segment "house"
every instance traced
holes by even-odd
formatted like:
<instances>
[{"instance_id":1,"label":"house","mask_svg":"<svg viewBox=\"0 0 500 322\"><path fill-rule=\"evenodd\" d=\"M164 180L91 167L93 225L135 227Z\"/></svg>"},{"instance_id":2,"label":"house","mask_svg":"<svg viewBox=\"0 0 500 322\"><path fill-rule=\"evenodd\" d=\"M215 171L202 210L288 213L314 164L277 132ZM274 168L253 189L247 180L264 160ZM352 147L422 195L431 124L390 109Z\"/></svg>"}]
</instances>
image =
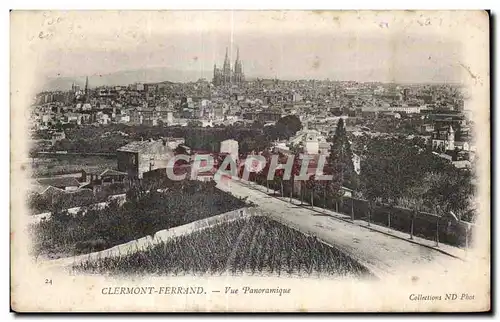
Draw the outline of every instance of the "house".
<instances>
[{"instance_id":1,"label":"house","mask_svg":"<svg viewBox=\"0 0 500 322\"><path fill-rule=\"evenodd\" d=\"M126 179L127 173L111 169L107 169L103 171L88 171L82 170L80 181L83 182L88 182L91 184L105 185L108 184L122 182Z\"/></svg>"},{"instance_id":2,"label":"house","mask_svg":"<svg viewBox=\"0 0 500 322\"><path fill-rule=\"evenodd\" d=\"M419 114L424 107L416 106L392 106L394 107L389 107L387 110L391 112L403 112L409 114Z\"/></svg>"},{"instance_id":3,"label":"house","mask_svg":"<svg viewBox=\"0 0 500 322\"><path fill-rule=\"evenodd\" d=\"M185 143L185 139L183 138L168 137L163 140L167 142L166 143L167 147L173 150L174 150L180 145L184 145Z\"/></svg>"},{"instance_id":4,"label":"house","mask_svg":"<svg viewBox=\"0 0 500 322\"><path fill-rule=\"evenodd\" d=\"M434 125L432 124L424 124L420 126L420 133L430 133L434 131Z\"/></svg>"},{"instance_id":5,"label":"house","mask_svg":"<svg viewBox=\"0 0 500 322\"><path fill-rule=\"evenodd\" d=\"M80 114L76 113L67 113L65 116L65 120L67 123L71 123L79 125L81 124L81 118Z\"/></svg>"},{"instance_id":6,"label":"house","mask_svg":"<svg viewBox=\"0 0 500 322\"><path fill-rule=\"evenodd\" d=\"M57 141L60 141L66 138L65 132L63 131L59 132L53 132L51 136L51 142L53 146Z\"/></svg>"},{"instance_id":7,"label":"house","mask_svg":"<svg viewBox=\"0 0 500 322\"><path fill-rule=\"evenodd\" d=\"M101 124L105 125L110 123L111 121L111 120L108 114L100 113L98 113L97 118L98 123Z\"/></svg>"},{"instance_id":8,"label":"house","mask_svg":"<svg viewBox=\"0 0 500 322\"><path fill-rule=\"evenodd\" d=\"M267 122L277 122L282 116L282 115L281 111L275 110L268 110L270 111L250 112L243 113L243 119L256 121L264 123Z\"/></svg>"},{"instance_id":9,"label":"house","mask_svg":"<svg viewBox=\"0 0 500 322\"><path fill-rule=\"evenodd\" d=\"M471 140L470 134L466 131L462 131L458 132L454 131L453 127L451 125L446 129L436 129L432 134L432 144L433 150L446 151L454 150L473 151L475 150L475 147L469 143Z\"/></svg>"},{"instance_id":10,"label":"house","mask_svg":"<svg viewBox=\"0 0 500 322\"><path fill-rule=\"evenodd\" d=\"M127 173L128 177L142 178L144 172L145 172L160 168L166 168L168 162L174 155L173 149L168 146L166 140L162 139L156 141L152 139L145 141L134 141L122 147L117 150L118 167L118 171Z\"/></svg>"},{"instance_id":11,"label":"house","mask_svg":"<svg viewBox=\"0 0 500 322\"><path fill-rule=\"evenodd\" d=\"M239 145L238 141L231 139L227 139L229 140L225 140L220 143L220 153L226 153L232 157L232 159L236 161L238 159L239 151Z\"/></svg>"},{"instance_id":12,"label":"house","mask_svg":"<svg viewBox=\"0 0 500 322\"><path fill-rule=\"evenodd\" d=\"M90 171L82 170L80 181L82 184L81 189L84 188L90 189L94 194L99 191L104 187L116 183L124 183L128 176L127 173L111 169L107 169L103 171Z\"/></svg>"},{"instance_id":13,"label":"house","mask_svg":"<svg viewBox=\"0 0 500 322\"><path fill-rule=\"evenodd\" d=\"M130 116L131 115L127 115L121 114L122 115L117 115L116 117L116 121L120 123L129 123L131 121Z\"/></svg>"},{"instance_id":14,"label":"house","mask_svg":"<svg viewBox=\"0 0 500 322\"><path fill-rule=\"evenodd\" d=\"M42 178L37 180L37 183L41 186L45 188L45 189L49 187L57 188L66 191L73 191L77 190L80 186L80 182L74 177L54 177L52 178Z\"/></svg>"},{"instance_id":15,"label":"house","mask_svg":"<svg viewBox=\"0 0 500 322\"><path fill-rule=\"evenodd\" d=\"M309 154L316 154L320 153L321 149L320 148L320 143L323 150L329 151L329 144L326 139L319 131L308 129L307 128L302 130L298 131L294 137L290 138L289 143L292 146L301 146L304 153Z\"/></svg>"}]
</instances>

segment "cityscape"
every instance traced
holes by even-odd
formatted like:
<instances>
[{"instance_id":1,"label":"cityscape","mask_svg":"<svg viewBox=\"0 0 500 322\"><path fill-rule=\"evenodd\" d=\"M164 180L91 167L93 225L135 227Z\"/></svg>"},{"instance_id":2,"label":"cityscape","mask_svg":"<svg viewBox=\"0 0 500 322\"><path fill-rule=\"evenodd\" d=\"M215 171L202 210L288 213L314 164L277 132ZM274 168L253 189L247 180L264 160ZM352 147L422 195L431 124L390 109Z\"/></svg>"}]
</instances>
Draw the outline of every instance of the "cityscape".
<instances>
[{"instance_id":1,"label":"cityscape","mask_svg":"<svg viewBox=\"0 0 500 322\"><path fill-rule=\"evenodd\" d=\"M481 10L84 10L10 10L10 308L16 312L427 312L475 312L491 310L491 237L490 82L490 12Z\"/></svg>"},{"instance_id":2,"label":"cityscape","mask_svg":"<svg viewBox=\"0 0 500 322\"><path fill-rule=\"evenodd\" d=\"M30 148L24 165L31 171L31 186L27 200L32 241L31 255L40 263L64 268L78 274L192 276L207 275L351 278L376 281L402 273L402 268L418 271L418 263L434 264L445 273L451 265L458 267L475 241L474 229L478 210L475 169L478 160L468 89L460 82L431 80L427 82L365 80L330 77L286 77L281 63L264 77L256 76L259 65L258 50L248 52L248 45L230 41L213 47L210 78L201 68L198 78L178 82L167 76L159 82L137 79L127 85L124 80L103 84L107 76L92 72L64 78L57 88L46 89L33 95L29 113ZM252 289L249 285L243 293L287 294L286 288ZM312 68L317 75L330 65L313 52ZM207 66L206 57L184 48L183 54ZM185 288L179 294L201 291ZM297 70L304 66L297 58ZM167 287L160 292L176 292Z\"/></svg>"}]
</instances>

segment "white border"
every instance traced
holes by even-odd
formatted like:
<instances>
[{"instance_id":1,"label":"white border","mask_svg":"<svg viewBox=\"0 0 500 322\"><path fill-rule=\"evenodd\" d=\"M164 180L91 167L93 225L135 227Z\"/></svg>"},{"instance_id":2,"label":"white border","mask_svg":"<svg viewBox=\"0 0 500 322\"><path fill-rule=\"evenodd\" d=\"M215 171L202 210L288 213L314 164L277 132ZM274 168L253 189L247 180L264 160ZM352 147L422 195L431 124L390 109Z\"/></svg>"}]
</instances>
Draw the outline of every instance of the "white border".
<instances>
[{"instance_id":1,"label":"white border","mask_svg":"<svg viewBox=\"0 0 500 322\"><path fill-rule=\"evenodd\" d=\"M306 1L272 1L268 0L220 1L185 0L172 3L165 3L165 1L123 1L105 4L98 0L89 0L72 2L59 0L31 1L17 0L19 1L2 2L0 14L1 20L1 27L0 36L3 44L8 46L1 46L2 61L0 74L4 83L0 91L0 98L3 103L0 109L0 138L4 152L4 157L0 159L3 170L0 177L2 184L1 203L4 207L3 215L2 235L5 242L1 245L2 258L7 259L9 252L9 246L6 241L9 234L9 218L10 188L9 181L10 163L6 153L9 148L10 127L9 78L10 73L9 58L10 54L9 45L9 8L22 9L119 9L207 9L320 9L458 9L490 9L497 14L500 12L500 1L456 1L445 3L432 0L406 1L371 1L349 0L342 3L312 0ZM1 294L2 312L8 312L7 302L10 306L10 294L8 285L9 265L3 264L2 269L2 276L7 283L3 285ZM495 123L500 123L500 115L496 112ZM1 318L13 319L14 315L9 314ZM493 90L498 94L499 86L497 82ZM498 137L494 149L500 149ZM498 218L493 231L498 232ZM494 42L498 43L498 34L496 30ZM167 318L175 320L183 317L171 316ZM335 316L339 320L347 320L347 317ZM495 74L498 74L498 61L495 67ZM138 321L143 319L135 316L132 320ZM493 198L499 200L498 191ZM498 257L498 248L495 253L493 258ZM356 320L366 319L357 316ZM495 185L497 182L497 176L495 176ZM261 316L258 319L268 319ZM479 318L468 317L472 320ZM427 321L435 319L426 318ZM302 315L300 319L306 319ZM491 54L499 57L496 53ZM103 319L100 316L97 320ZM250 318L245 318L240 320L245 320Z\"/></svg>"}]
</instances>

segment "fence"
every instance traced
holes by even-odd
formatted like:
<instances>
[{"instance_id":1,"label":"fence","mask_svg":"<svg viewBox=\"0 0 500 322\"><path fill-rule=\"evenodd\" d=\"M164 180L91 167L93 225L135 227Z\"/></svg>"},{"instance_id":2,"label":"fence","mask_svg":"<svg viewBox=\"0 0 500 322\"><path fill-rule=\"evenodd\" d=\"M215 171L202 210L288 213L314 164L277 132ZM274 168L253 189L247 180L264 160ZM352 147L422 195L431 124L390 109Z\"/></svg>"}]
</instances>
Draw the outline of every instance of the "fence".
<instances>
[{"instance_id":1,"label":"fence","mask_svg":"<svg viewBox=\"0 0 500 322\"><path fill-rule=\"evenodd\" d=\"M397 206L392 206L379 203L375 204L370 217L368 200L359 199L351 197L344 197L338 202L322 195L315 193L313 195L313 206L322 208L349 215L356 220L370 221L375 224L386 226L392 229L408 233L409 235L412 228L412 217L413 219L413 235L419 237L431 240L436 240L437 235L440 243L445 243L454 246L461 247L465 247L473 243L472 233L473 229L467 228L475 225L466 222L456 221L449 217L442 217L426 212L419 212L415 217L413 210ZM257 183L279 192L283 189L283 197L289 197L292 192L292 187L288 184L282 184L257 180ZM301 199L306 204L310 204L310 190L304 189L305 191L302 196L300 192L301 187L297 182L291 197Z\"/></svg>"}]
</instances>

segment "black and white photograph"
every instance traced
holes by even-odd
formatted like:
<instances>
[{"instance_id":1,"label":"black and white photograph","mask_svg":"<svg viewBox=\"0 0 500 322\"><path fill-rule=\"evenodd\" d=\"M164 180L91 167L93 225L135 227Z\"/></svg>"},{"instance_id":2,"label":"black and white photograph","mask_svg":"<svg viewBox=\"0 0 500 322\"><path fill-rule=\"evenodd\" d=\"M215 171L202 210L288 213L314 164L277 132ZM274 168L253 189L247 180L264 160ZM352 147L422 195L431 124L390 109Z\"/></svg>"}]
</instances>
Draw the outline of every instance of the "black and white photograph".
<instances>
[{"instance_id":1,"label":"black and white photograph","mask_svg":"<svg viewBox=\"0 0 500 322\"><path fill-rule=\"evenodd\" d=\"M18 312L484 312L490 310L490 98L489 15L487 11L200 11L14 11L10 11L11 39L11 212L11 308Z\"/></svg>"}]
</instances>

